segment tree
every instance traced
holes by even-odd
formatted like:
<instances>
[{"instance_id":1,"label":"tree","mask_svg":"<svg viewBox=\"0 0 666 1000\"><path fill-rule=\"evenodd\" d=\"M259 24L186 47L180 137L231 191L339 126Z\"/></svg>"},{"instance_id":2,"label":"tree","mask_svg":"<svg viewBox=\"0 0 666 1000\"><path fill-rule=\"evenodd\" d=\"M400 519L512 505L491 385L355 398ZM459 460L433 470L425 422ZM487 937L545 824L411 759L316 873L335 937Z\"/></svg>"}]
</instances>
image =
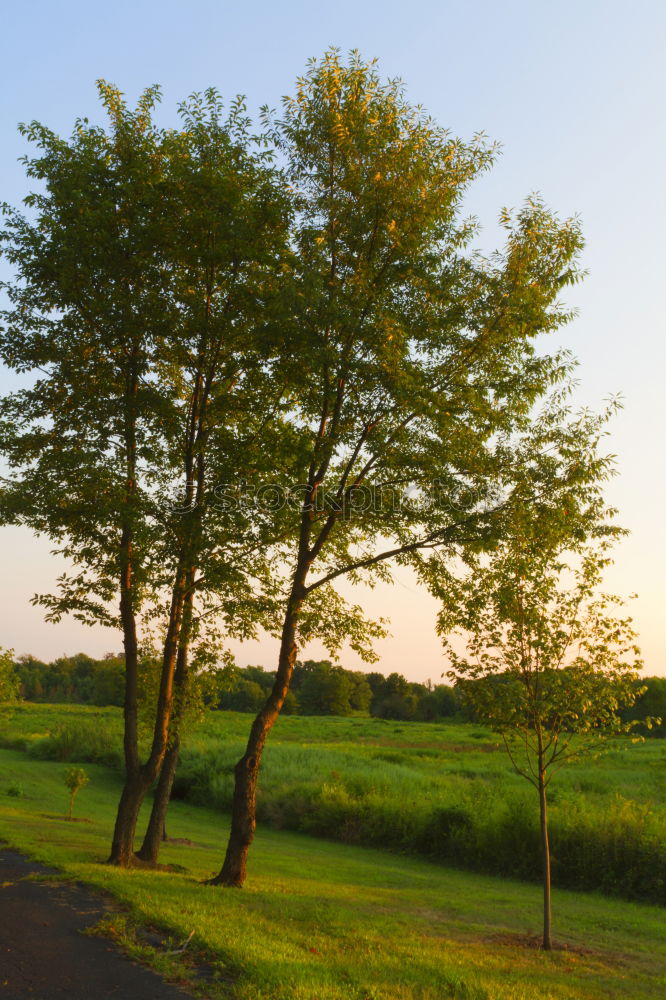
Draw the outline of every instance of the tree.
<instances>
[{"instance_id":1,"label":"tree","mask_svg":"<svg viewBox=\"0 0 666 1000\"><path fill-rule=\"evenodd\" d=\"M437 685L429 690L424 690L419 699L415 717L420 721L437 721L455 716L459 710L459 700L454 688L446 685Z\"/></svg>"},{"instance_id":2,"label":"tree","mask_svg":"<svg viewBox=\"0 0 666 1000\"><path fill-rule=\"evenodd\" d=\"M294 97L285 99L281 120L266 119L296 200L290 243L295 253L284 273L281 334L294 362L284 368L292 393L291 425L298 431L298 447L290 473L294 542L284 547L283 615L275 683L251 728L245 752L236 765L231 830L224 862L213 883L241 887L256 823L256 787L265 743L289 690L299 645L317 636L333 655L346 640L371 660L371 640L381 634L381 623L366 622L359 607L346 607L333 587L345 576L354 581L390 579L390 563L418 563L428 551L439 549L453 557L464 545L484 546L500 531L511 491L494 503L494 483L510 481L511 452L495 446L502 434L526 425L532 403L569 370L569 358L534 351L533 340L570 318L557 300L563 286L576 280L581 237L575 220L560 221L533 199L518 214L502 213L507 245L488 260L468 249L476 227L460 218L461 200L470 183L491 165L495 151L480 136L467 143L452 137L406 100L399 81L382 82L375 67L353 53L346 65L335 50L310 63Z\"/></svg>"},{"instance_id":3,"label":"tree","mask_svg":"<svg viewBox=\"0 0 666 1000\"><path fill-rule=\"evenodd\" d=\"M122 630L125 666L124 717L125 782L118 809L110 857L115 864L130 865L138 810L168 751L175 685L185 683L191 646L222 621L246 637L269 606L246 585L250 575L258 591L269 584L262 536L267 519L250 520L213 502L217 481L271 469L279 448L273 436L260 433L281 397L258 333L264 326L271 277L279 271L281 240L289 214L260 146L249 133L241 102L235 102L224 120L220 102L213 90L184 104L182 129L159 130L151 119L159 89L146 90L133 112L116 89L101 81L100 95L111 122L108 131L79 120L69 141L35 122L21 130L41 151L26 163L28 175L42 183L42 190L26 198L30 219L6 206L1 249L17 276L4 286L9 300L0 337L0 357L13 371L33 373L33 383L3 399L0 408L0 444L11 470L2 487L0 519L23 524L47 535L75 568L60 578L58 593L36 597L52 621L66 614ZM142 761L138 741L138 690L141 648L157 631L162 637L161 668L149 753Z\"/></svg>"},{"instance_id":4,"label":"tree","mask_svg":"<svg viewBox=\"0 0 666 1000\"><path fill-rule=\"evenodd\" d=\"M169 742L155 790L149 820L141 846L137 852L137 859L152 866L157 863L162 842L167 839L166 825L169 803L181 750L193 728L204 716L209 705L218 703L223 690L231 686L236 670L232 655L227 653L224 658L224 666L212 662L211 650L207 650L208 655L204 656L201 649L195 650L193 662L183 669L185 646L180 644L175 679L175 703L169 727ZM150 720L150 710L155 702L155 681L159 681L159 671L147 670L141 696L145 716ZM151 698L150 684L151 678L153 689Z\"/></svg>"},{"instance_id":5,"label":"tree","mask_svg":"<svg viewBox=\"0 0 666 1000\"><path fill-rule=\"evenodd\" d=\"M13 656L13 650L0 650L0 702L8 702L13 701L19 696L20 680L16 672Z\"/></svg>"},{"instance_id":6,"label":"tree","mask_svg":"<svg viewBox=\"0 0 666 1000\"><path fill-rule=\"evenodd\" d=\"M352 711L368 714L372 697L372 692L365 673L358 671L346 671L350 686L349 703Z\"/></svg>"},{"instance_id":7,"label":"tree","mask_svg":"<svg viewBox=\"0 0 666 1000\"><path fill-rule=\"evenodd\" d=\"M413 717L416 710L417 700L413 692L410 683L403 675L393 672L376 685L372 700L372 714L377 717L401 720L406 720Z\"/></svg>"},{"instance_id":8,"label":"tree","mask_svg":"<svg viewBox=\"0 0 666 1000\"><path fill-rule=\"evenodd\" d=\"M643 677L643 690L636 700L635 704L627 708L622 714L623 718L627 720L635 720L637 731L643 735L650 735L663 738L666 736L666 677Z\"/></svg>"},{"instance_id":9,"label":"tree","mask_svg":"<svg viewBox=\"0 0 666 1000\"><path fill-rule=\"evenodd\" d=\"M299 690L299 701L302 713L306 715L334 715L345 716L351 714L352 708L350 702L352 687L346 671L342 668L334 665L329 661L306 661L301 679Z\"/></svg>"},{"instance_id":10,"label":"tree","mask_svg":"<svg viewBox=\"0 0 666 1000\"><path fill-rule=\"evenodd\" d=\"M242 712L257 712L265 700L265 693L261 686L255 681L240 677L231 690L224 695L220 704L221 708Z\"/></svg>"},{"instance_id":11,"label":"tree","mask_svg":"<svg viewBox=\"0 0 666 1000\"><path fill-rule=\"evenodd\" d=\"M70 767L64 772L63 779L66 786L69 791L68 820L72 820L74 802L78 792L90 781L84 769L79 767Z\"/></svg>"},{"instance_id":12,"label":"tree","mask_svg":"<svg viewBox=\"0 0 666 1000\"><path fill-rule=\"evenodd\" d=\"M642 667L631 618L612 613L622 603L618 598L596 593L607 561L606 545L582 543L568 554L540 533L540 524L523 516L514 525L515 533L487 558L474 561L468 574L445 590L439 626L451 665L450 675L468 705L500 734L515 771L530 782L538 793L543 881L543 949L552 948L550 853L548 818L548 788L560 767L598 749L610 736L628 732L634 723L622 721L619 710L633 704L641 689L637 687L638 670ZM464 633L466 654L458 650L456 631Z\"/></svg>"}]
</instances>

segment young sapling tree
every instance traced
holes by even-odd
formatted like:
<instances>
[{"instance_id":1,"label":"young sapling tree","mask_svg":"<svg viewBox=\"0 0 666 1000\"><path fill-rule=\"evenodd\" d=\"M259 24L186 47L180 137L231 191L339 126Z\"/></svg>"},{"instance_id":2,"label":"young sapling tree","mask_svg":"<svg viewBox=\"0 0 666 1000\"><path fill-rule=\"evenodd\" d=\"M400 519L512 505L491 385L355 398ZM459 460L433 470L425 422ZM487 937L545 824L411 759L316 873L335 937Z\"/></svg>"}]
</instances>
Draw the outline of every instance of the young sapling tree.
<instances>
[{"instance_id":1,"label":"young sapling tree","mask_svg":"<svg viewBox=\"0 0 666 1000\"><path fill-rule=\"evenodd\" d=\"M78 792L90 781L84 769L80 767L68 767L64 773L63 779L66 786L69 791L68 819L72 820L74 802Z\"/></svg>"},{"instance_id":2,"label":"young sapling tree","mask_svg":"<svg viewBox=\"0 0 666 1000\"><path fill-rule=\"evenodd\" d=\"M577 551L562 552L539 529L539 524L524 518L514 523L515 533L490 555L472 560L468 574L456 581L451 578L441 595L443 604L438 624L451 665L449 674L474 712L500 735L515 770L533 786L538 794L543 883L543 949L553 948L551 917L551 859L548 817L548 788L562 766L598 751L610 737L628 733L636 723L622 721L619 710L632 704L641 691L637 683L641 662L631 618L622 614L622 600L599 592L603 571L608 562L607 541L577 546ZM463 636L465 652L461 653L460 632Z\"/></svg>"}]
</instances>

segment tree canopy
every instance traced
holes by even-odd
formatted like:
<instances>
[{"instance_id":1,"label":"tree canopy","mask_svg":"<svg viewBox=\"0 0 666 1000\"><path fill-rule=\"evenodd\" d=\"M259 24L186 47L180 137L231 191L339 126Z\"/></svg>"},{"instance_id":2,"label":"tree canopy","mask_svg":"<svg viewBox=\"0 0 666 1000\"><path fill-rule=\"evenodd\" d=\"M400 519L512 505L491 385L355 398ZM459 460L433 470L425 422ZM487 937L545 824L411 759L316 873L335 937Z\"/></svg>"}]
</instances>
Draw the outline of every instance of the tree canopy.
<instances>
[{"instance_id":1,"label":"tree canopy","mask_svg":"<svg viewBox=\"0 0 666 1000\"><path fill-rule=\"evenodd\" d=\"M492 166L497 149L482 136L456 138L407 100L400 82L382 80L376 64L331 50L311 62L277 115L265 109L256 130L239 98L226 108L213 89L183 102L178 127L162 129L154 121L159 88L148 88L132 111L114 86L99 82L108 128L80 120L67 140L37 122L22 128L39 153L26 161L27 174L40 188L26 199L26 214L4 206L3 253L15 270L0 332L0 358L32 381L0 402L0 445L10 467L0 495L0 518L45 533L70 563L56 593L35 597L53 621L66 613L123 631L126 781L110 857L116 864L132 863L134 831L141 801L161 771L156 808L163 813L178 752L180 718L195 664L211 663L226 636L249 637L263 627L279 641L273 684L244 692L259 707L236 776L231 837L219 883L241 885L255 823L257 781L265 741L289 694L300 648L316 637L333 657L347 643L370 663L386 626L343 598L338 582L390 580L392 566L409 564L430 588L442 587L452 565L502 541L516 507L538 509L543 531L568 533L567 513L583 533L593 528L605 466L593 417L573 419L563 400L573 359L538 342L571 318L559 295L580 276L581 231L577 219L561 219L536 198L500 215L504 245L488 256L473 249L478 225L462 215L468 187ZM302 675L300 697L321 711L321 690L337 708L367 703L365 684L322 664ZM151 747L142 760L138 744L140 662L158 642L160 658ZM386 714L415 714L415 695L387 686L378 703ZM533 406L550 393L550 402L536 421Z\"/></svg>"}]
</instances>

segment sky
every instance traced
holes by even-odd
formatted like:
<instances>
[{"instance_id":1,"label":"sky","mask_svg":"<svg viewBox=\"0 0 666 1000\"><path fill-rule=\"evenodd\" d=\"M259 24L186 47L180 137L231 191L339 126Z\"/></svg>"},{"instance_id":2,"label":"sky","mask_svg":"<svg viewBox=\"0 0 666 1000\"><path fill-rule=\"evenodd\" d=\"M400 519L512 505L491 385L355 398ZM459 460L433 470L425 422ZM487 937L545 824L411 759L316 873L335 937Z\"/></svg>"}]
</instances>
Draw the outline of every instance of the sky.
<instances>
[{"instance_id":1,"label":"sky","mask_svg":"<svg viewBox=\"0 0 666 1000\"><path fill-rule=\"evenodd\" d=\"M557 4L539 0L340 0L336 3L256 0L245 5L213 0L120 0L104 5L76 0L27 0L4 8L0 124L0 200L17 206L30 189L19 158L28 151L16 123L36 119L67 136L78 116L102 120L94 83L100 77L116 84L132 102L153 82L163 86L162 124L175 123L177 103L191 93L213 85L226 97L245 94L251 111L264 104L277 108L308 61L333 46L378 58L383 75L404 79L410 101L423 105L439 123L464 139L481 130L503 147L499 162L470 190L466 209L480 218L484 249L500 237L496 219L502 206L516 207L534 191L563 216L580 215L586 242L583 263L589 273L584 283L567 293L566 301L580 311L576 320L557 335L557 344L571 348L579 359L577 403L599 410L610 395L621 394L625 408L612 422L606 448L617 456L618 475L608 487L608 500L620 509L619 522L632 533L618 548L606 585L621 594L639 593L632 608L649 674L666 674L666 639L664 632L666 541L666 465L664 443L665 320L663 303L666 130L666 5L660 0L560 0ZM34 592L47 592L64 566L50 554L49 542L17 527L0 528L0 645L48 659L82 650L95 655L120 648L119 636L105 628L88 629L72 620L49 626L29 601ZM436 603L401 569L394 586L354 593L370 614L390 617L392 636L377 645L382 671L399 670L412 680L439 679L446 667L434 629ZM239 662L273 667L277 652L274 639L233 647ZM343 651L340 661L352 668L363 668L354 653ZM10 373L0 371L0 393L16 384ZM320 655L312 646L303 655Z\"/></svg>"}]
</instances>

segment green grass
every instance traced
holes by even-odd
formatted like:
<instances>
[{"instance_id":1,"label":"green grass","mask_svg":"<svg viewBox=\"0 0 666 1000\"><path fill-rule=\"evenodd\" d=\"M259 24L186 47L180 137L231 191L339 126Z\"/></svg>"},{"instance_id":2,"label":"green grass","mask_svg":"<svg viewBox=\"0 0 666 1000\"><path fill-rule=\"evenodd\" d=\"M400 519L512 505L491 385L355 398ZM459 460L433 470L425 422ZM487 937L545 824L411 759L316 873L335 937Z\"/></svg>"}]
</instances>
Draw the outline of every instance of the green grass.
<instances>
[{"instance_id":1,"label":"green grass","mask_svg":"<svg viewBox=\"0 0 666 1000\"><path fill-rule=\"evenodd\" d=\"M540 894L537 886L449 869L416 859L260 828L252 853L248 887L241 892L200 885L200 881L219 868L228 825L220 814L177 801L170 814L170 836L191 838L195 845L167 844L162 861L185 868L181 873L120 871L102 864L108 851L119 781L109 768L86 764L91 780L77 799L75 824L66 821L67 791L62 780L63 764L33 760L18 752L0 753L0 836L34 856L119 897L139 923L160 926L182 941L194 929L193 945L213 955L222 979L217 993L238 1000L470 1000L588 1000L612 997L642 1000L663 995L666 979L663 942L666 936L666 911L657 907L565 891L555 892L555 937L570 948L549 954L524 946L523 935L539 935ZM9 786L21 786L21 797L5 794Z\"/></svg>"},{"instance_id":2,"label":"green grass","mask_svg":"<svg viewBox=\"0 0 666 1000\"><path fill-rule=\"evenodd\" d=\"M530 879L540 877L538 813L534 790L516 774L492 734L479 725L402 723L363 718L308 718L280 717L266 748L258 797L258 813L262 824L439 860L472 870ZM627 898L666 903L666 797L663 776L666 748L663 740L649 740L639 745L622 739L601 757L563 769L551 787L551 824L554 882L560 886L600 890ZM23 704L5 722L3 745L26 748L37 757L65 760L83 759L120 766L121 719L119 710ZM226 811L231 803L234 764L242 752L251 717L237 713L212 712L187 742L174 789L175 796Z\"/></svg>"}]
</instances>

